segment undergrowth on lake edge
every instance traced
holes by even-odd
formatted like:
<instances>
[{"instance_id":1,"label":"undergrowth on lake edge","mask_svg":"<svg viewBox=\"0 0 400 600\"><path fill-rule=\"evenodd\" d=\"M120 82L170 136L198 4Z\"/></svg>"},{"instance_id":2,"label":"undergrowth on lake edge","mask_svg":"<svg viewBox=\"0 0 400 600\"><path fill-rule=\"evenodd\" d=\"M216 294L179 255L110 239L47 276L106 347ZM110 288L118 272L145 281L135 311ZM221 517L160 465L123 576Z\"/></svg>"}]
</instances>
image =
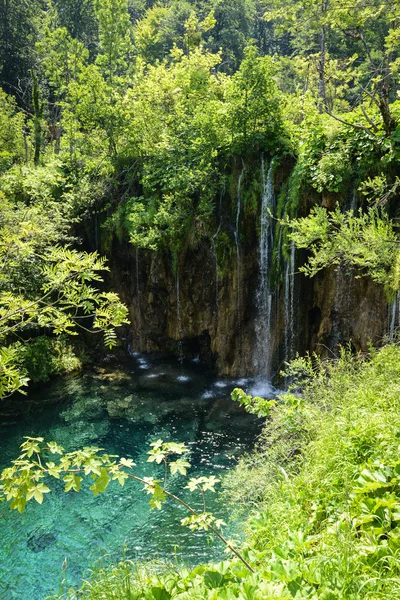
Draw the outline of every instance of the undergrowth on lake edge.
<instances>
[{"instance_id":1,"label":"undergrowth on lake edge","mask_svg":"<svg viewBox=\"0 0 400 600\"><path fill-rule=\"evenodd\" d=\"M219 564L198 566L194 569L166 566L164 570L150 565L140 567L126 562L112 568L95 570L79 591L65 589L59 598L94 600L210 600L214 599L266 600L270 598L336 600L391 600L400 597L400 455L400 347L391 345L371 352L368 357L353 357L343 350L340 360L321 363L313 359L298 359L288 367L293 380L292 391L281 397L277 406L268 408L270 416L254 453L243 459L226 481L226 499L239 510L252 506L252 514L247 523L247 536L242 550L257 572L253 575L235 560L227 560Z\"/></svg>"}]
</instances>

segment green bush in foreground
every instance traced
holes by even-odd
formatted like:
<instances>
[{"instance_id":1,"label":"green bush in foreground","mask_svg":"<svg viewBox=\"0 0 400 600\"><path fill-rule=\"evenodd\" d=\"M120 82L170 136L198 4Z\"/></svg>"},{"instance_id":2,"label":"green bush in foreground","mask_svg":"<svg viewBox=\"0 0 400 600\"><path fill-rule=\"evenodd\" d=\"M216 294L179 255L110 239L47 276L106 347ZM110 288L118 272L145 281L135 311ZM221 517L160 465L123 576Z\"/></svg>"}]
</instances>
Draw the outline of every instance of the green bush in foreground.
<instances>
[{"instance_id":1,"label":"green bush in foreground","mask_svg":"<svg viewBox=\"0 0 400 600\"><path fill-rule=\"evenodd\" d=\"M282 396L277 406L267 405L270 417L256 451L244 459L226 482L227 499L238 509L254 505L254 511L247 523L247 540L242 551L257 571L254 575L233 559L214 565L201 565L193 569L171 567L135 566L126 562L111 569L95 571L79 591L65 591L63 598L138 600L191 600L216 599L265 600L269 598L335 600L391 600L400 597L400 461L399 457L400 435L400 348L394 345L375 351L367 358L352 357L344 351L339 361L322 363L309 359L297 359L289 369L294 382L292 391ZM236 391L251 411L260 411L257 402Z\"/></svg>"}]
</instances>

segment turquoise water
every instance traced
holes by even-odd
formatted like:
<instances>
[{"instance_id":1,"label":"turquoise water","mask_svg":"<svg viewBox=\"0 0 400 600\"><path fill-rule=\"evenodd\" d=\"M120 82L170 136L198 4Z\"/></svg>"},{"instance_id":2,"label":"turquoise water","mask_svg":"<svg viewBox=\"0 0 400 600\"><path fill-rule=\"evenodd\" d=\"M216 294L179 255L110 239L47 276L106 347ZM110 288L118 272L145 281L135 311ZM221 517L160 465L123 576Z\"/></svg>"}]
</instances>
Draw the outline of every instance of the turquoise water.
<instances>
[{"instance_id":1,"label":"turquoise water","mask_svg":"<svg viewBox=\"0 0 400 600\"><path fill-rule=\"evenodd\" d=\"M236 383L250 390L253 384L247 380L215 380L195 362L187 365L134 356L127 364L107 366L43 386L34 399L51 401L40 414L27 415L16 423L0 425L1 468L17 455L23 435L42 436L47 440L54 440L69 450L88 445L100 446L108 452L131 458L137 463L136 472L141 475L155 475L157 467L146 462L150 442L159 439L186 442L192 452L190 476L213 475L219 476L234 466L242 453L251 449L260 428L259 421L246 413L228 397ZM99 561L106 564L123 559L176 559L191 564L223 557L221 544L203 532L193 533L179 524L185 513L181 507L168 502L161 511L150 511L147 496L135 482L128 481L123 489L114 481L103 494L96 498L86 489L80 493L64 494L61 487L56 485L41 506L31 502L22 516L0 504L0 600L40 600L57 591L65 572L68 585L78 585L90 568ZM167 488L200 508L198 497L184 489L185 479L179 475L171 477ZM207 509L226 518L218 497L211 494Z\"/></svg>"}]
</instances>

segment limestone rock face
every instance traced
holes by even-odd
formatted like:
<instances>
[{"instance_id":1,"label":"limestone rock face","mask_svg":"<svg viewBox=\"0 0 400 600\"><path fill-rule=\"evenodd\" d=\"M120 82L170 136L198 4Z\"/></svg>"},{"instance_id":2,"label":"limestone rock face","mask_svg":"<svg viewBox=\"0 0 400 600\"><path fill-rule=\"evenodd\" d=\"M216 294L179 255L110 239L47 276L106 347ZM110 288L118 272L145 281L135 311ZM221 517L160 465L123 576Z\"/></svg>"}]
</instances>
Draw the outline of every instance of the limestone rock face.
<instances>
[{"instance_id":1,"label":"limestone rock face","mask_svg":"<svg viewBox=\"0 0 400 600\"><path fill-rule=\"evenodd\" d=\"M377 346L383 343L388 333L388 304L383 289L368 278L356 278L354 272L347 272L330 268L318 276L313 283L313 307L309 310L309 315L313 311L321 316L319 322L314 322L310 329L309 347L322 356L337 354L338 345L350 344L354 351L366 352L371 344Z\"/></svg>"},{"instance_id":2,"label":"limestone rock face","mask_svg":"<svg viewBox=\"0 0 400 600\"><path fill-rule=\"evenodd\" d=\"M256 249L242 256L238 275L235 255L224 278L217 276L212 248L203 248L197 252L189 252L184 256L179 269L179 280L167 257L141 251L138 263L133 251L128 248L124 254L118 253L118 260L113 259L111 272L113 285L129 308L131 324L128 335L131 350L142 352L170 352L192 358L197 358L209 364L215 364L220 374L233 375L240 373L252 374L252 349L254 341L254 287L257 277L258 269Z\"/></svg>"},{"instance_id":3,"label":"limestone rock face","mask_svg":"<svg viewBox=\"0 0 400 600\"><path fill-rule=\"evenodd\" d=\"M143 252L139 264L139 294L137 290L136 263L133 256L125 255L123 264L115 263L112 267L114 286L129 306L131 322L128 335L130 346L133 351L171 353L193 359L197 357L209 364L214 364L220 375L235 376L257 375L254 360L254 346L256 342L257 313L256 298L259 272L257 246L242 256L239 278L237 274L236 257L233 257L225 278L217 278L211 247L204 248L197 253L187 253L182 262L179 280L179 300L177 286L177 278L168 262L168 258ZM311 281L297 274L295 305L295 350L302 354L309 349L324 357L338 355L338 345L350 345L356 351L367 351L370 344L379 345L388 333L388 306L383 289L367 278L356 278L355 273L347 273L329 268ZM282 290L277 292L275 318L271 325L271 337L274 369L276 373L285 357L285 319L284 294Z\"/></svg>"},{"instance_id":4,"label":"limestone rock face","mask_svg":"<svg viewBox=\"0 0 400 600\"><path fill-rule=\"evenodd\" d=\"M235 185L219 207L219 226L230 246L222 273L216 269L217 259L213 242L202 241L196 249L183 251L175 268L169 255L134 249L129 243L115 242L110 257L111 285L120 295L129 308L131 325L127 334L130 350L142 352L163 352L200 360L215 366L220 375L245 376L260 374L260 352L257 359L261 315L258 306L258 292L260 285L260 249L262 178L254 171L251 179L245 176L243 194L243 209L239 234L236 219L237 194ZM267 340L272 368L268 378L279 372L284 361L311 350L324 357L338 355L339 345L350 345L354 351L368 351L370 344L379 345L386 339L389 329L388 306L383 289L367 278L357 278L355 273L328 268L312 280L306 278L297 270L306 259L305 251L296 251L294 264L288 268L288 250L284 253L277 236L271 250L274 278ZM345 207L347 202L336 193L325 192L320 196L307 193L299 200L298 215L305 215L318 202L328 210L332 210L336 204ZM290 172L290 165L283 165L275 172L273 185L277 199ZM291 269L295 273L293 289L289 290L288 274ZM391 321L400 327L400 310Z\"/></svg>"}]
</instances>

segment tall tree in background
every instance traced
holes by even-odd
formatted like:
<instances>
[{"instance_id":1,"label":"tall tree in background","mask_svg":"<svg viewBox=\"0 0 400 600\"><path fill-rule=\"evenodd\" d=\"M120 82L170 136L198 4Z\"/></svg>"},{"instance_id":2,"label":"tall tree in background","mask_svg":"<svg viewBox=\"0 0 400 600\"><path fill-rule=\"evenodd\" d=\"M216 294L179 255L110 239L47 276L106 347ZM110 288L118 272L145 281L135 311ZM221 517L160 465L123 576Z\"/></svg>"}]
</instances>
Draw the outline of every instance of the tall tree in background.
<instances>
[{"instance_id":1,"label":"tall tree in background","mask_svg":"<svg viewBox=\"0 0 400 600\"><path fill-rule=\"evenodd\" d=\"M71 37L82 42L89 51L92 56L97 52L98 38L98 28L94 4L94 0L53 0L53 5L57 9L58 17L58 27L65 27L68 31Z\"/></svg>"},{"instance_id":2,"label":"tall tree in background","mask_svg":"<svg viewBox=\"0 0 400 600\"><path fill-rule=\"evenodd\" d=\"M398 2L382 2L378 0L358 0L354 3L349 3L344 0L313 0L309 2L289 0L283 4L275 0L270 0L265 18L274 24L275 31L280 35L291 35L291 43L295 53L307 57L318 75L319 108L334 115L335 109L333 98L329 96L328 85L334 88L348 81L346 97L349 103L349 110L359 105L362 113L361 118L371 132L377 132L382 126L387 136L395 128L395 119L391 113L390 100L395 98L398 86L398 74L399 64L398 41L400 37L400 6Z\"/></svg>"},{"instance_id":3,"label":"tall tree in background","mask_svg":"<svg viewBox=\"0 0 400 600\"><path fill-rule=\"evenodd\" d=\"M244 50L255 33L254 26L256 7L254 0L216 0L213 6L214 13L216 21L216 26L211 32L208 44L212 51L217 52L222 49L223 54L224 70L231 73L237 70L244 55Z\"/></svg>"},{"instance_id":4,"label":"tall tree in background","mask_svg":"<svg viewBox=\"0 0 400 600\"><path fill-rule=\"evenodd\" d=\"M99 31L99 53L96 61L105 77L108 82L112 84L115 78L125 75L133 57L132 34L132 29L128 9L128 5L127 0L96 0L95 5Z\"/></svg>"},{"instance_id":5,"label":"tall tree in background","mask_svg":"<svg viewBox=\"0 0 400 600\"><path fill-rule=\"evenodd\" d=\"M25 106L30 104L30 92L28 84L30 78L29 74L35 63L35 42L37 42L43 6L43 0L0 0L0 86L8 93L12 93L17 99L18 103Z\"/></svg>"}]
</instances>

